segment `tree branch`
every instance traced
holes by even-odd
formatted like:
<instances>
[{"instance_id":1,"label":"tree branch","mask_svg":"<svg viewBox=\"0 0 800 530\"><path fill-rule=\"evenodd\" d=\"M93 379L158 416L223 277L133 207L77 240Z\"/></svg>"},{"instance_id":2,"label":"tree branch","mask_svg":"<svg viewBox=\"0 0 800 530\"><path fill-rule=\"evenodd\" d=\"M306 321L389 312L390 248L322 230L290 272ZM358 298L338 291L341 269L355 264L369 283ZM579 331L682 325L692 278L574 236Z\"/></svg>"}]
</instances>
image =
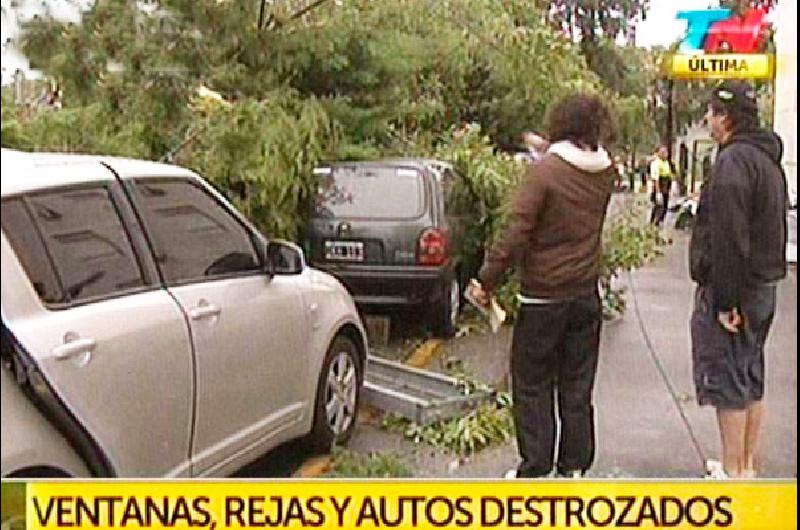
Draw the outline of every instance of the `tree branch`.
<instances>
[{"instance_id":1,"label":"tree branch","mask_svg":"<svg viewBox=\"0 0 800 530\"><path fill-rule=\"evenodd\" d=\"M285 20L294 20L299 18L316 8L327 2L329 0L314 0L314 1L293 13ZM283 21L275 17L274 12L271 12L268 17L264 26L268 28L279 28L284 25ZM259 30L261 26L259 23Z\"/></svg>"},{"instance_id":2,"label":"tree branch","mask_svg":"<svg viewBox=\"0 0 800 530\"><path fill-rule=\"evenodd\" d=\"M258 21L257 30L261 30L263 25L264 16L265 10L265 5L267 0L261 0L260 4L259 15Z\"/></svg>"},{"instance_id":3,"label":"tree branch","mask_svg":"<svg viewBox=\"0 0 800 530\"><path fill-rule=\"evenodd\" d=\"M291 21L300 17L323 4L329 0L315 0L315 1L303 8L292 14L290 17Z\"/></svg>"}]
</instances>

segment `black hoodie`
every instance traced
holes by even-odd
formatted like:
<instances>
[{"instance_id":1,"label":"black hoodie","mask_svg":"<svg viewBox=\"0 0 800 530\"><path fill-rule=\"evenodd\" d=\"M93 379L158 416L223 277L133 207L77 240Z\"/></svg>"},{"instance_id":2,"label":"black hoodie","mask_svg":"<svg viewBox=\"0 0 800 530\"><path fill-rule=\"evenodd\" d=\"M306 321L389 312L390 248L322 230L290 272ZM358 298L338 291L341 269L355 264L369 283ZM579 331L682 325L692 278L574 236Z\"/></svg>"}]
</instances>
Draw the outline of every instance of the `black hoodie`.
<instances>
[{"instance_id":1,"label":"black hoodie","mask_svg":"<svg viewBox=\"0 0 800 530\"><path fill-rule=\"evenodd\" d=\"M772 132L760 131L736 134L720 148L711 177L703 186L690 248L691 277L702 286L710 287L715 309L720 312L740 307L746 288L774 282L785 277L787 229L786 221L787 185L781 162L783 147L780 138Z\"/></svg>"}]
</instances>

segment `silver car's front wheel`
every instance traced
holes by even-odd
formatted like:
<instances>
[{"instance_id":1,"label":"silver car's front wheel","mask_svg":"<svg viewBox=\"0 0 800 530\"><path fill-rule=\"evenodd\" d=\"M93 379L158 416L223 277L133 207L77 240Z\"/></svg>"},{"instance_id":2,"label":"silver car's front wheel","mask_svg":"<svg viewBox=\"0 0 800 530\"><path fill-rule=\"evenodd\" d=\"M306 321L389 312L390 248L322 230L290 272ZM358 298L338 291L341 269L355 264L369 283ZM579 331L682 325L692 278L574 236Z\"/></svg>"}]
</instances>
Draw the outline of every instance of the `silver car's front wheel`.
<instances>
[{"instance_id":1,"label":"silver car's front wheel","mask_svg":"<svg viewBox=\"0 0 800 530\"><path fill-rule=\"evenodd\" d=\"M338 335L330 346L323 364L319 379L315 404L313 428L309 437L312 446L321 450L329 450L332 444L346 441L350 436L355 426L361 385L363 378L359 351L354 341L347 336Z\"/></svg>"},{"instance_id":2,"label":"silver car's front wheel","mask_svg":"<svg viewBox=\"0 0 800 530\"><path fill-rule=\"evenodd\" d=\"M358 387L358 378L356 364L349 351L341 351L335 353L329 366L325 394L325 408L328 425L335 436L339 436L347 430L354 420L356 413L356 403Z\"/></svg>"}]
</instances>

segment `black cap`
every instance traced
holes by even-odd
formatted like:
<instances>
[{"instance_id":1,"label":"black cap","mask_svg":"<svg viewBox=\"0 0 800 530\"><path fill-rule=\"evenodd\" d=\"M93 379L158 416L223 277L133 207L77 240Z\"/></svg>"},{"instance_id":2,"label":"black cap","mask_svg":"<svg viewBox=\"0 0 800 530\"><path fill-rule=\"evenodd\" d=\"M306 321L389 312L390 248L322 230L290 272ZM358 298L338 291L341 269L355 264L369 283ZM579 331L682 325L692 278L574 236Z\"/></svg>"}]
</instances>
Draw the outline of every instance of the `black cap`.
<instances>
[{"instance_id":1,"label":"black cap","mask_svg":"<svg viewBox=\"0 0 800 530\"><path fill-rule=\"evenodd\" d=\"M721 107L745 113L753 113L757 114L758 110L757 95L755 90L749 83L739 80L726 80L721 82L713 89L711 99L715 103Z\"/></svg>"}]
</instances>

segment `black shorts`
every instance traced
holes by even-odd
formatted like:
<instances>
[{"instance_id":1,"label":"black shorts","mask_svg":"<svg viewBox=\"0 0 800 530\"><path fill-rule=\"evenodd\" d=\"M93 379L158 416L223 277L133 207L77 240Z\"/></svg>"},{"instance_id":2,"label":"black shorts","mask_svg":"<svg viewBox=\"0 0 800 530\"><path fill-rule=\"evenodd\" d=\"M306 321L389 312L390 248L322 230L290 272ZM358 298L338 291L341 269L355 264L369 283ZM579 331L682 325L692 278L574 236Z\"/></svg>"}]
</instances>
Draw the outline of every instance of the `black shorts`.
<instances>
[{"instance_id":1,"label":"black shorts","mask_svg":"<svg viewBox=\"0 0 800 530\"><path fill-rule=\"evenodd\" d=\"M749 289L744 293L741 311L744 318L744 324L739 333L733 334L722 327L712 306L709 288L698 287L695 296L695 306L691 321L693 373L697 398L700 405L709 405L725 409L744 409L749 403L763 399L765 369L764 346L775 312L776 288L773 284Z\"/></svg>"}]
</instances>

